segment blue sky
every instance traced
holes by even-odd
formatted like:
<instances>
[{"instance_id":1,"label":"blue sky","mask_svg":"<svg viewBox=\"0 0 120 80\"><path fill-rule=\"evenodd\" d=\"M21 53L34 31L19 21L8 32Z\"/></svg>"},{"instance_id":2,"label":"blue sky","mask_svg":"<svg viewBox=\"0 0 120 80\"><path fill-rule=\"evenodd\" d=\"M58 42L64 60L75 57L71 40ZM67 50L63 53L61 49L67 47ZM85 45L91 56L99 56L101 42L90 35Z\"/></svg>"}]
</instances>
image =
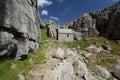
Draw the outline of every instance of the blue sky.
<instances>
[{"instance_id":1,"label":"blue sky","mask_svg":"<svg viewBox=\"0 0 120 80\"><path fill-rule=\"evenodd\" d=\"M54 21L58 24L60 24L76 20L79 17L84 13L91 12L91 11L95 11L103 9L108 6L113 4L119 1L120 1L120 0L38 0L39 9L39 13L40 13L41 20L45 21L49 21L50 20Z\"/></svg>"}]
</instances>

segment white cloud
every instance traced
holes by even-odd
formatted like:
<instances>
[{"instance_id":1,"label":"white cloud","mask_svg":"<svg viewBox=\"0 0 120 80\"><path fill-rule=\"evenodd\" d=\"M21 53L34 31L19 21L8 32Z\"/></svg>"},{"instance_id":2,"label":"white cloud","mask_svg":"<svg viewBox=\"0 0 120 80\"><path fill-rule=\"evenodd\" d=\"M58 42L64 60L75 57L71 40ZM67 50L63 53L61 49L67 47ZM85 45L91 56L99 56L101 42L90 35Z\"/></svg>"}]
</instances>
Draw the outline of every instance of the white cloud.
<instances>
[{"instance_id":1,"label":"white cloud","mask_svg":"<svg viewBox=\"0 0 120 80\"><path fill-rule=\"evenodd\" d=\"M54 20L59 21L59 18L58 17L50 16L50 19Z\"/></svg>"},{"instance_id":2,"label":"white cloud","mask_svg":"<svg viewBox=\"0 0 120 80\"><path fill-rule=\"evenodd\" d=\"M47 10L43 10L41 13L41 15L48 16L48 11Z\"/></svg>"},{"instance_id":3,"label":"white cloud","mask_svg":"<svg viewBox=\"0 0 120 80\"><path fill-rule=\"evenodd\" d=\"M42 7L52 5L52 1L48 0L38 0L38 5Z\"/></svg>"}]
</instances>

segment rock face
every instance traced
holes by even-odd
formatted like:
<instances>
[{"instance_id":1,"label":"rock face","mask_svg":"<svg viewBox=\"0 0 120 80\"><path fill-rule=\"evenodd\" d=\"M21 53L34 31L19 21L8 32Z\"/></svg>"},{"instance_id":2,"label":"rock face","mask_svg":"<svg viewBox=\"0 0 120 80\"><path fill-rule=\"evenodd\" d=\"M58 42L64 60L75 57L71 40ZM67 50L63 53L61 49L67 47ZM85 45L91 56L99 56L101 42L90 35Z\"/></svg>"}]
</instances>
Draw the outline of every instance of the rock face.
<instances>
[{"instance_id":1,"label":"rock face","mask_svg":"<svg viewBox=\"0 0 120 80\"><path fill-rule=\"evenodd\" d=\"M47 34L48 36L53 38L57 38L57 30L56 32L57 26L54 24L50 25L47 27Z\"/></svg>"},{"instance_id":2,"label":"rock face","mask_svg":"<svg viewBox=\"0 0 120 80\"><path fill-rule=\"evenodd\" d=\"M100 66L96 65L94 70L98 76L100 76L104 79L102 80L110 78L111 75L110 72L109 72L104 68Z\"/></svg>"},{"instance_id":3,"label":"rock face","mask_svg":"<svg viewBox=\"0 0 120 80\"><path fill-rule=\"evenodd\" d=\"M48 22L40 22L40 25L41 29L45 29L47 31L47 35L50 37L55 38L57 38L57 31L56 30L58 26L57 26L55 22L50 21Z\"/></svg>"},{"instance_id":4,"label":"rock face","mask_svg":"<svg viewBox=\"0 0 120 80\"><path fill-rule=\"evenodd\" d=\"M82 39L84 38L96 36L98 35L98 32L96 28L96 19L92 18L92 16L88 13L84 14L80 17L80 18L75 21L73 25L73 30L74 28L76 35L75 33L75 38L79 40L79 39L83 38ZM78 37L78 35L79 35L79 36Z\"/></svg>"},{"instance_id":5,"label":"rock face","mask_svg":"<svg viewBox=\"0 0 120 80\"><path fill-rule=\"evenodd\" d=\"M111 6L104 9L104 10L92 13L91 14L92 17L96 19L96 27L102 36L104 36L110 39L119 40L120 40L120 2L117 3Z\"/></svg>"},{"instance_id":6,"label":"rock face","mask_svg":"<svg viewBox=\"0 0 120 80\"><path fill-rule=\"evenodd\" d=\"M74 30L74 35L75 39L79 40L82 39L89 37L98 36L98 34L99 34L107 38L115 40L120 40L120 2L119 2L115 4L100 11L87 13L83 14L81 17L74 21L69 23L62 24L60 27L61 28L70 28Z\"/></svg>"},{"instance_id":7,"label":"rock face","mask_svg":"<svg viewBox=\"0 0 120 80\"><path fill-rule=\"evenodd\" d=\"M39 17L38 13L37 0L0 0L0 11L1 9L0 16L0 57L6 57L10 56L15 57L19 57L23 55L25 55L30 51L32 51L38 48L39 48L40 39L39 26Z\"/></svg>"},{"instance_id":8,"label":"rock face","mask_svg":"<svg viewBox=\"0 0 120 80\"><path fill-rule=\"evenodd\" d=\"M88 13L83 14L80 18L79 18L73 22L68 23L64 24L63 24L59 27L62 28L68 29L69 28L74 30L74 39L77 40L84 39L90 37L97 36L99 32L97 31L96 26L96 19L92 18L92 16Z\"/></svg>"},{"instance_id":9,"label":"rock face","mask_svg":"<svg viewBox=\"0 0 120 80\"><path fill-rule=\"evenodd\" d=\"M113 72L116 77L120 79L120 63L115 64L113 65L114 71L115 72Z\"/></svg>"}]
</instances>

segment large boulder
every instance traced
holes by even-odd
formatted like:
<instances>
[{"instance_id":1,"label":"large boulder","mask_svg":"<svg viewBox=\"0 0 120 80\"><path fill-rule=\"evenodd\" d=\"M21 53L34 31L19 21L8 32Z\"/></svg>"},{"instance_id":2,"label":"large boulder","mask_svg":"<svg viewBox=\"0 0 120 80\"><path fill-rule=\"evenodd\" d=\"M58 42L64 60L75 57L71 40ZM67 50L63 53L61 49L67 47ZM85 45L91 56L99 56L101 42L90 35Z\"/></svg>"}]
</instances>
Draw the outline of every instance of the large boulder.
<instances>
[{"instance_id":1,"label":"large boulder","mask_svg":"<svg viewBox=\"0 0 120 80\"><path fill-rule=\"evenodd\" d=\"M0 57L7 56L18 57L22 56L22 54L26 55L29 51L32 51L38 48L39 46L40 41L39 24L39 20L37 0L0 0L0 11L1 9L0 16L0 47Z\"/></svg>"},{"instance_id":2,"label":"large boulder","mask_svg":"<svg viewBox=\"0 0 120 80\"><path fill-rule=\"evenodd\" d=\"M107 79L111 77L111 76L110 72L106 69L98 65L96 65L94 69L94 70L98 76L106 80Z\"/></svg>"},{"instance_id":3,"label":"large boulder","mask_svg":"<svg viewBox=\"0 0 120 80\"><path fill-rule=\"evenodd\" d=\"M85 49L89 52L94 53L99 53L103 50L102 47L97 47L94 45L92 45L88 47Z\"/></svg>"},{"instance_id":4,"label":"large boulder","mask_svg":"<svg viewBox=\"0 0 120 80\"><path fill-rule=\"evenodd\" d=\"M49 71L43 75L43 80L75 80L74 70L71 64L70 64L66 62L62 62L64 63L59 63L59 65L53 69L54 70Z\"/></svg>"}]
</instances>

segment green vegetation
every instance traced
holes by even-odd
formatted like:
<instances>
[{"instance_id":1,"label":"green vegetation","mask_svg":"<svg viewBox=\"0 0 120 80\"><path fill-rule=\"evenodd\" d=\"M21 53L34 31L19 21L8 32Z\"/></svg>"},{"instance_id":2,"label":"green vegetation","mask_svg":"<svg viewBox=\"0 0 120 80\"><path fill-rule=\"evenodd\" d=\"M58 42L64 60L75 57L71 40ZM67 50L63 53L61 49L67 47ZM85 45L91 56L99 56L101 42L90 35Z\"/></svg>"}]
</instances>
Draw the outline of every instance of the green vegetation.
<instances>
[{"instance_id":1,"label":"green vegetation","mask_svg":"<svg viewBox=\"0 0 120 80\"><path fill-rule=\"evenodd\" d=\"M110 69L111 69L110 64L112 64L116 62L116 60L115 56L118 55L119 55L120 51L120 45L119 45L116 43L110 40L108 40L102 37L98 37L90 38L86 40L75 41L71 42L66 42L62 43L57 41L57 40L47 37L46 33L44 29L41 29L41 31L43 43L40 49L39 49L34 52L30 52L32 53L28 55L27 59L23 60L8 60L0 62L0 80L18 80L18 74L21 74L25 76L28 76L28 72L32 69L39 65L40 65L46 62L47 60L45 54L46 53L53 49L54 48L61 47L76 48L78 52L85 49L87 47L93 44L94 44L98 46L103 45L107 45L111 46L112 50L113 50L111 55L111 52L110 54L103 52L99 53L101 54L96 54L90 58L85 58L89 61L87 62L86 62L88 67L90 68L91 66L91 69L94 63L92 63L94 59L96 64L104 66ZM75 61L73 64L74 68L75 68L77 64ZM111 80L110 78L109 80Z\"/></svg>"},{"instance_id":2,"label":"green vegetation","mask_svg":"<svg viewBox=\"0 0 120 80\"><path fill-rule=\"evenodd\" d=\"M115 56L113 54L101 53L99 54L97 54L96 57L96 63L99 65L101 65L108 68L109 69L111 69L111 66L109 65L116 63L117 62Z\"/></svg>"},{"instance_id":3,"label":"green vegetation","mask_svg":"<svg viewBox=\"0 0 120 80\"><path fill-rule=\"evenodd\" d=\"M80 41L67 42L63 43L69 48L76 48L77 49L78 48L83 49L91 45L92 43L90 41L84 40L78 40Z\"/></svg>"},{"instance_id":4,"label":"green vegetation","mask_svg":"<svg viewBox=\"0 0 120 80\"><path fill-rule=\"evenodd\" d=\"M17 60L6 60L8 61L1 62L0 65L0 80L18 80L18 74L21 74L26 75L30 67L29 65L30 65L27 60L23 61ZM13 69L12 67L13 65L11 64L15 64L14 67Z\"/></svg>"},{"instance_id":5,"label":"green vegetation","mask_svg":"<svg viewBox=\"0 0 120 80\"><path fill-rule=\"evenodd\" d=\"M95 37L93 38L89 38L89 41L96 42L96 45L99 45L97 46L102 45L107 45L111 46L112 50L112 53L115 54L119 54L120 50L120 45L111 40L109 40L103 37Z\"/></svg>"},{"instance_id":6,"label":"green vegetation","mask_svg":"<svg viewBox=\"0 0 120 80\"><path fill-rule=\"evenodd\" d=\"M36 50L36 51L29 54L27 58L28 59L22 60L7 60L0 62L0 80L18 80L18 74L21 74L25 76L29 76L28 75L29 70L33 68L38 65L45 63L47 59L46 60L45 53L45 52L48 47L49 46L47 46L44 44L43 44L40 49ZM48 38L44 30L41 30L42 36L43 39L45 40L49 39Z\"/></svg>"},{"instance_id":7,"label":"green vegetation","mask_svg":"<svg viewBox=\"0 0 120 80\"><path fill-rule=\"evenodd\" d=\"M88 40L84 40L69 42L65 42L64 44L69 48L76 48L78 52L78 53L82 50L83 50L87 47L93 44L100 47L102 45L107 45L111 46L112 50L112 52L110 53L104 52L104 51L98 54L93 54L93 56L89 57L86 58L84 53L82 54L87 60L89 62L86 62L87 66L87 67L92 69L92 66L95 64L97 64L105 67L109 69L110 71L111 67L111 64L113 64L117 62L116 60L116 56L119 55L120 55L120 45L111 40L109 40L103 37L93 37L91 38L86 39Z\"/></svg>"},{"instance_id":8,"label":"green vegetation","mask_svg":"<svg viewBox=\"0 0 120 80\"><path fill-rule=\"evenodd\" d=\"M42 37L42 41L44 41L50 39L47 35L45 29L40 29L42 35L41 39Z\"/></svg>"},{"instance_id":9,"label":"green vegetation","mask_svg":"<svg viewBox=\"0 0 120 80\"><path fill-rule=\"evenodd\" d=\"M35 66L42 64L46 62L45 53L46 50L45 50L47 47L43 45L41 48L34 52L30 54L29 54L27 59L23 61L21 60L7 60L0 63L0 80L18 80L18 74L23 74L21 75L27 76L30 69L34 67Z\"/></svg>"}]
</instances>

